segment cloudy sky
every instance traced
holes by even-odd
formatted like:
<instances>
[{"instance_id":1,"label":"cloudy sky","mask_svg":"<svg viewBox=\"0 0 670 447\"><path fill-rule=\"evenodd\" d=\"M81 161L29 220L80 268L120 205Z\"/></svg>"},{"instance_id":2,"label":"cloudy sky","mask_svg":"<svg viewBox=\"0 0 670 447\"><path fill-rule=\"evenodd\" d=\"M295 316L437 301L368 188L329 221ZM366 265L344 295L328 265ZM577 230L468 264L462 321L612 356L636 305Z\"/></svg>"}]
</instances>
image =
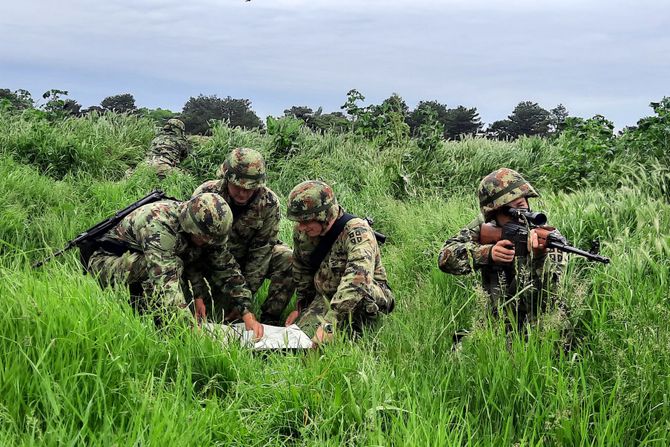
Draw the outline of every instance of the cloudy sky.
<instances>
[{"instance_id":1,"label":"cloudy sky","mask_svg":"<svg viewBox=\"0 0 670 447\"><path fill-rule=\"evenodd\" d=\"M279 115L291 105L323 106L325 111L338 111L349 89L356 88L366 96L368 103L378 103L395 91L412 107L420 100L437 100L451 106L477 107L486 123L505 118L519 101L532 100L549 109L562 102L573 115L588 117L602 113L620 128L652 113L648 104L670 94L670 2L659 0L434 0L108 0L4 0L0 17L0 88L29 89L36 98L51 87L70 91L70 96L86 106L99 103L107 95L132 92L139 106L180 110L187 99L200 93L251 99L258 116Z\"/></svg>"}]
</instances>

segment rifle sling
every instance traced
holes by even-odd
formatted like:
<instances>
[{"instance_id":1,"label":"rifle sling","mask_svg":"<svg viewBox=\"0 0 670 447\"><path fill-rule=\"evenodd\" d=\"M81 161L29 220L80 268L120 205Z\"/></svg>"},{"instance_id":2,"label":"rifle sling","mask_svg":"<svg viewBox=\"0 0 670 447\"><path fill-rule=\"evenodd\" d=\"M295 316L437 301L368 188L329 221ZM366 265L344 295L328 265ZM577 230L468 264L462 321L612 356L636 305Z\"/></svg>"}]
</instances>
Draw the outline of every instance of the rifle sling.
<instances>
[{"instance_id":1,"label":"rifle sling","mask_svg":"<svg viewBox=\"0 0 670 447\"><path fill-rule=\"evenodd\" d=\"M321 264L330 251L333 245L343 230L347 222L356 217L353 214L345 213L337 219L327 233L323 236L310 256L310 270L312 274L315 274L318 270Z\"/></svg>"}]
</instances>

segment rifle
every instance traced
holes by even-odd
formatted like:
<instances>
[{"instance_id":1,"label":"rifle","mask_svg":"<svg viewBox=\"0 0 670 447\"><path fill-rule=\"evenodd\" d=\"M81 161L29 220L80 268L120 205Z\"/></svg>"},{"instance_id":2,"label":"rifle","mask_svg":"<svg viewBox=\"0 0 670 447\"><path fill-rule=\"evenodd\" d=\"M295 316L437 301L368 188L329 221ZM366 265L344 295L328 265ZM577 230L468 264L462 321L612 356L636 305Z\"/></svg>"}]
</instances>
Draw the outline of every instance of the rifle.
<instances>
[{"instance_id":1,"label":"rifle","mask_svg":"<svg viewBox=\"0 0 670 447\"><path fill-rule=\"evenodd\" d=\"M166 196L164 192L160 190L154 190L154 191L123 209L117 212L111 217L97 224L85 231L81 233L67 243L64 247L48 257L33 264L31 268L37 268L75 247L82 249L86 249L88 255L92 254L94 250L91 249L93 243L112 229L126 216L135 210L144 205L164 199ZM86 256L82 252L82 258Z\"/></svg>"},{"instance_id":2,"label":"rifle","mask_svg":"<svg viewBox=\"0 0 670 447\"><path fill-rule=\"evenodd\" d=\"M508 208L506 212L513 220L500 227L487 223L482 225L480 229L480 244L494 244L501 240L509 240L514 246L515 256L525 256L529 255L528 244L529 233L531 229L535 229L538 236L538 241L547 248L552 248L562 251L582 256L589 260L606 264L610 263L610 259L595 253L585 251L570 245L566 238L552 227L544 226L547 220L546 215L524 209Z\"/></svg>"}]
</instances>

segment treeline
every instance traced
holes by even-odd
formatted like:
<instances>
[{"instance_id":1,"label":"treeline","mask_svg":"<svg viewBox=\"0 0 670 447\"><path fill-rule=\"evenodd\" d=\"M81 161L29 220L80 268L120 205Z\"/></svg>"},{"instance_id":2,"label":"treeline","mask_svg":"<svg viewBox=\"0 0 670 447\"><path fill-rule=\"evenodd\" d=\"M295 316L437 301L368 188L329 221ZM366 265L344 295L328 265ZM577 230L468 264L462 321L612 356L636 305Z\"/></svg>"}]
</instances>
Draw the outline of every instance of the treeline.
<instances>
[{"instance_id":1,"label":"treeline","mask_svg":"<svg viewBox=\"0 0 670 447\"><path fill-rule=\"evenodd\" d=\"M432 139L458 140L469 135L480 135L488 138L509 140L524 136L552 136L560 132L568 115L566 108L561 104L548 111L532 101L521 101L506 119L495 121L487 127L482 122L476 107L469 108L462 105L453 108L434 100L420 101L414 109L410 109L402 97L394 93L380 104L362 105L366 98L355 89L348 92L346 101L337 112L325 113L321 107L314 109L308 106L293 106L284 110L283 118L297 119L313 131L355 132L370 137L382 136L389 131L388 139L398 141L406 137L422 138L427 146L433 145ZM30 92L23 89L14 90L0 88L0 107L17 110L36 109L53 116L79 116L110 111L118 113L141 114L157 121L163 121L173 117L178 117L183 120L189 134L209 135L211 131L211 120L226 121L232 126L247 129L264 128L265 124L252 109L250 100L229 97L221 98L215 95L201 95L189 98L179 113L160 108L152 109L137 107L134 96L130 92L106 97L99 104L85 108L76 100L69 98L66 90L52 89L42 94L42 102L34 100Z\"/></svg>"}]
</instances>

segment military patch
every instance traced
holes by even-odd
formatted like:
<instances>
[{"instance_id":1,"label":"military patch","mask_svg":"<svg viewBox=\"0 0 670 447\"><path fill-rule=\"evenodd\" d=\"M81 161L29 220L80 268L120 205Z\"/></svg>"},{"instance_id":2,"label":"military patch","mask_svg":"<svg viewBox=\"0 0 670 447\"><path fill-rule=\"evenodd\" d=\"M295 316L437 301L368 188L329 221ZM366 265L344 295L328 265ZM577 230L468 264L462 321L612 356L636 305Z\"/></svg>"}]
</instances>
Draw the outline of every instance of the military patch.
<instances>
[{"instance_id":1,"label":"military patch","mask_svg":"<svg viewBox=\"0 0 670 447\"><path fill-rule=\"evenodd\" d=\"M350 242L354 244L360 244L363 240L363 238L364 230L360 228L356 228L348 233L348 237Z\"/></svg>"}]
</instances>

